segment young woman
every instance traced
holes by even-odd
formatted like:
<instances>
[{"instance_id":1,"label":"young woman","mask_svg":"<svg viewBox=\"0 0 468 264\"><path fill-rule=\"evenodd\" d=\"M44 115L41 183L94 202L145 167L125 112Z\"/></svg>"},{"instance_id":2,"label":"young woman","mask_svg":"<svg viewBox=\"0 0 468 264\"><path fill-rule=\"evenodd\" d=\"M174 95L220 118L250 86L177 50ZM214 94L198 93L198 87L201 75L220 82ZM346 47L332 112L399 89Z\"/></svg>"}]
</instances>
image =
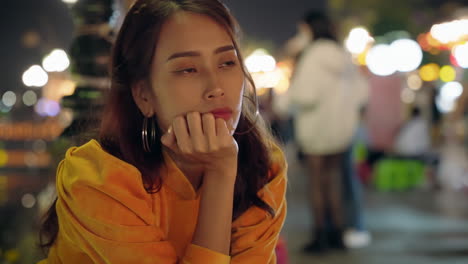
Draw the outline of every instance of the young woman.
<instances>
[{"instance_id":1,"label":"young woman","mask_svg":"<svg viewBox=\"0 0 468 264\"><path fill-rule=\"evenodd\" d=\"M327 15L319 11L311 10L305 14L300 25L301 35L311 40L300 54L289 91L291 103L297 108L295 114L295 135L298 145L305 156L305 161L309 170L310 188L310 202L312 210L314 231L313 238L304 248L304 252L311 253L323 252L330 248L344 250L345 246L343 240L344 224L344 210L342 196L342 185L343 161L346 151L351 147L354 134L357 128L359 111L366 97L366 87L353 64L337 40L334 31L334 25Z\"/></svg>"},{"instance_id":2,"label":"young woman","mask_svg":"<svg viewBox=\"0 0 468 264\"><path fill-rule=\"evenodd\" d=\"M244 66L236 38L238 30L237 24L224 5L216 0L137 0L127 15L114 45L111 76L112 85L99 139L68 151L57 172L57 187L58 197L43 226L43 246L48 248L48 258L39 263L204 263L275 263L275 246L286 215L285 191L286 185L286 167L284 156L264 128L251 102L255 102L254 85Z\"/></svg>"}]
</instances>

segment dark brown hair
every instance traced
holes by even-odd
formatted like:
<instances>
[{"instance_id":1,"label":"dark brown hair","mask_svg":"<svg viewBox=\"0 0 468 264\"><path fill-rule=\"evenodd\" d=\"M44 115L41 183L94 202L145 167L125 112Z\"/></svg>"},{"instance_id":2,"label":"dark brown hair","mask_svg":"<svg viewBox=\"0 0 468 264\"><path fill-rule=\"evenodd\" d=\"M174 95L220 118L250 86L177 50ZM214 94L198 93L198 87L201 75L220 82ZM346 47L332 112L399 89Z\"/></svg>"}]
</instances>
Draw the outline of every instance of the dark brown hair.
<instances>
[{"instance_id":1,"label":"dark brown hair","mask_svg":"<svg viewBox=\"0 0 468 264\"><path fill-rule=\"evenodd\" d=\"M334 24L330 17L326 15L323 11L315 10L310 10L303 16L302 21L312 30L313 34L313 40L324 39L332 40L337 42L336 29Z\"/></svg>"},{"instance_id":2,"label":"dark brown hair","mask_svg":"<svg viewBox=\"0 0 468 264\"><path fill-rule=\"evenodd\" d=\"M164 165L161 142L156 140L150 153L144 152L141 137L142 122L144 117L133 100L131 86L138 81L149 78L149 72L160 32L164 22L175 13L179 11L185 11L206 15L224 27L231 37L248 84L245 90L243 107L238 126L234 135L239 147L238 160L238 173L235 185L233 220L237 218L251 206L256 206L265 210L272 216L276 214L271 207L258 197L257 193L268 181L271 162L269 153L273 139L257 112L255 86L250 75L244 66L238 43L239 28L237 23L223 4L217 0L138 0L131 8L122 25L113 48L111 71L111 88L103 116L99 139L100 143L106 151L138 168L142 175L145 188L148 193L158 192L162 183L159 175L154 172ZM47 215L42 228L41 245L44 249L53 245L58 232L58 221L54 204ZM162 135L158 127L156 139Z\"/></svg>"}]
</instances>

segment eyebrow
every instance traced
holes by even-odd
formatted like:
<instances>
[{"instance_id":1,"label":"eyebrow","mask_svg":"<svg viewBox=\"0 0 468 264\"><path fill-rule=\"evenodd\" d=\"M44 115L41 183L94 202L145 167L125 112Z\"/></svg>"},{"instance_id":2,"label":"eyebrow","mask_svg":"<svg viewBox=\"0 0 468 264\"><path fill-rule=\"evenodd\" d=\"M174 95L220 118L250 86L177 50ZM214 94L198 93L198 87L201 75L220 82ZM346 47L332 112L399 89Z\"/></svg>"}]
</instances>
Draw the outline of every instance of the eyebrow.
<instances>
[{"instance_id":1,"label":"eyebrow","mask_svg":"<svg viewBox=\"0 0 468 264\"><path fill-rule=\"evenodd\" d=\"M170 61L170 60L182 57L194 57L201 56L201 53L197 51L186 51L184 52L180 52L172 54L166 61ZM224 52L232 50L235 50L235 47L232 45L226 45L228 46L223 46L218 48L212 53L217 54Z\"/></svg>"}]
</instances>

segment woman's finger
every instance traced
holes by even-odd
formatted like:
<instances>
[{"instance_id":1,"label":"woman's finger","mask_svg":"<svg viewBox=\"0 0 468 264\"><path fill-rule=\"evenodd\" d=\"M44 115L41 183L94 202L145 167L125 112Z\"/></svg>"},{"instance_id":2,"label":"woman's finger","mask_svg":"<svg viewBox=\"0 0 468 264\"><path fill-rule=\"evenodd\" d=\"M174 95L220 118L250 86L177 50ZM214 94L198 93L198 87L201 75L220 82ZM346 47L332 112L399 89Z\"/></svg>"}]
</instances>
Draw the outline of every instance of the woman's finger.
<instances>
[{"instance_id":1,"label":"woman's finger","mask_svg":"<svg viewBox=\"0 0 468 264\"><path fill-rule=\"evenodd\" d=\"M224 119L217 118L216 120L217 136L219 143L219 147L226 150L226 148L232 150L230 151L234 151L231 153L238 153L238 146L236 141L232 135L231 135L226 123Z\"/></svg>"},{"instance_id":2,"label":"woman's finger","mask_svg":"<svg viewBox=\"0 0 468 264\"><path fill-rule=\"evenodd\" d=\"M204 134L206 141L208 145L208 149L211 151L215 150L218 148L218 144L216 134L217 134L216 130L216 126L215 119L212 113L207 113L203 114L202 119Z\"/></svg>"},{"instance_id":3,"label":"woman's finger","mask_svg":"<svg viewBox=\"0 0 468 264\"><path fill-rule=\"evenodd\" d=\"M181 152L189 154L193 152L193 147L191 142L186 120L184 116L178 116L173 120L173 124L174 134L176 139L177 145Z\"/></svg>"},{"instance_id":4,"label":"woman's finger","mask_svg":"<svg viewBox=\"0 0 468 264\"><path fill-rule=\"evenodd\" d=\"M225 121L226 120L224 120L220 118L216 118L216 125L217 137L224 139L225 138L228 136L230 137L231 136L228 127L227 129L227 125Z\"/></svg>"},{"instance_id":5,"label":"woman's finger","mask_svg":"<svg viewBox=\"0 0 468 264\"><path fill-rule=\"evenodd\" d=\"M186 118L187 120L188 128L191 140L192 145L194 148L195 152L205 152L207 148L207 144L204 135L201 118L199 112L191 112L189 113L188 113Z\"/></svg>"}]
</instances>

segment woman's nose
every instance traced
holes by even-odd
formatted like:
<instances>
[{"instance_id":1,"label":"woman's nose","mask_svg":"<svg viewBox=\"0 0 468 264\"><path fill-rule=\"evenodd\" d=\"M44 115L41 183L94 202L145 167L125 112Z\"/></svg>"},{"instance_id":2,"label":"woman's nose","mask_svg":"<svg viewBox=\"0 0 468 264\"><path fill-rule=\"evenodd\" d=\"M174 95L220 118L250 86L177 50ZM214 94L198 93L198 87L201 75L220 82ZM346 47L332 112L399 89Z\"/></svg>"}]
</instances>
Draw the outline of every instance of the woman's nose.
<instances>
[{"instance_id":1,"label":"woman's nose","mask_svg":"<svg viewBox=\"0 0 468 264\"><path fill-rule=\"evenodd\" d=\"M206 99L214 99L225 96L224 95L224 90L218 87L216 87L216 88L208 90L205 96L206 96Z\"/></svg>"},{"instance_id":2,"label":"woman's nose","mask_svg":"<svg viewBox=\"0 0 468 264\"><path fill-rule=\"evenodd\" d=\"M222 97L225 95L225 91L220 87L222 87L216 75L214 74L210 74L208 77L209 79L207 83L206 91L205 94L205 98L209 100L215 99L221 97Z\"/></svg>"}]
</instances>

